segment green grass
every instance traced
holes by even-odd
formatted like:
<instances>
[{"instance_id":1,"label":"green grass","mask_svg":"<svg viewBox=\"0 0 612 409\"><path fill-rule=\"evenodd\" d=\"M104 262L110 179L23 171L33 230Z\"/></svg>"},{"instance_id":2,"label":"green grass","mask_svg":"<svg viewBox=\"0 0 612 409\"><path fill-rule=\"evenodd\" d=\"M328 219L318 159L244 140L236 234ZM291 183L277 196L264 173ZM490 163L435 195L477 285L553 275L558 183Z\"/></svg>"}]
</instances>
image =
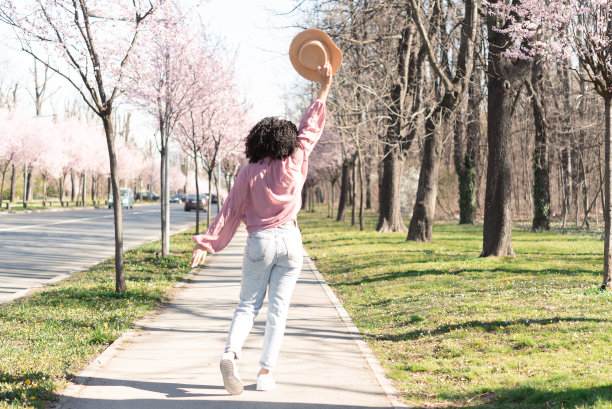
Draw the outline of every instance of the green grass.
<instances>
[{"instance_id":1,"label":"green grass","mask_svg":"<svg viewBox=\"0 0 612 409\"><path fill-rule=\"evenodd\" d=\"M171 236L171 254L165 258L156 258L155 254L160 248L160 242L146 244L124 254L127 291L121 294L115 293L114 258L107 261L25 298L0 306L0 407L13 408L43 407L44 402L55 399L55 392L59 390L94 358L125 331L133 327L135 321L160 305L171 290L190 270L189 260L193 244L192 231Z\"/></svg>"},{"instance_id":2,"label":"green grass","mask_svg":"<svg viewBox=\"0 0 612 409\"><path fill-rule=\"evenodd\" d=\"M341 300L408 404L415 408L612 408L612 293L600 291L603 246L598 234L561 234L557 232L532 233L521 227L513 228L513 242L516 258L479 258L482 245L482 227L441 224L434 226L434 243L407 242L405 233L379 234L374 231L376 218L369 214L364 232L346 223L338 223L314 213L300 213L305 248Z\"/></svg>"},{"instance_id":3,"label":"green grass","mask_svg":"<svg viewBox=\"0 0 612 409\"><path fill-rule=\"evenodd\" d=\"M53 209L62 208L62 207L58 199L54 199L47 202L46 206L43 206L41 200L32 200L28 201L27 208L24 208L22 201L10 203L10 211L33 210L46 210ZM98 200L95 202L88 200L86 202L86 206L105 206L105 200ZM7 205L8 201L4 200L0 208L0 213L9 211ZM69 202L69 208L78 208L83 206L77 206L75 202Z\"/></svg>"}]
</instances>

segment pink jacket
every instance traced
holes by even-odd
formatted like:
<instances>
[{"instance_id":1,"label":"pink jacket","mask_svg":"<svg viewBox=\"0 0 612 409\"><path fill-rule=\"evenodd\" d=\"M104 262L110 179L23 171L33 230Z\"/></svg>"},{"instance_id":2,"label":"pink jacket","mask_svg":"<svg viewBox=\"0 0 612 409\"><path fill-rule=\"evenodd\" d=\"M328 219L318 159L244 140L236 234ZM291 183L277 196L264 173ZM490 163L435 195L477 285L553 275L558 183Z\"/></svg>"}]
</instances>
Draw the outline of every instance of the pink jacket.
<instances>
[{"instance_id":1,"label":"pink jacket","mask_svg":"<svg viewBox=\"0 0 612 409\"><path fill-rule=\"evenodd\" d=\"M242 220L246 225L247 231L252 232L276 227L296 218L301 206L301 193L307 174L309 156L322 133L327 110L324 101L314 100L303 116L298 132L298 147L291 156L283 160L272 160L268 158L256 163L251 163L241 169L229 194L221 210L204 234L192 238L211 254L221 250L231 241Z\"/></svg>"}]
</instances>

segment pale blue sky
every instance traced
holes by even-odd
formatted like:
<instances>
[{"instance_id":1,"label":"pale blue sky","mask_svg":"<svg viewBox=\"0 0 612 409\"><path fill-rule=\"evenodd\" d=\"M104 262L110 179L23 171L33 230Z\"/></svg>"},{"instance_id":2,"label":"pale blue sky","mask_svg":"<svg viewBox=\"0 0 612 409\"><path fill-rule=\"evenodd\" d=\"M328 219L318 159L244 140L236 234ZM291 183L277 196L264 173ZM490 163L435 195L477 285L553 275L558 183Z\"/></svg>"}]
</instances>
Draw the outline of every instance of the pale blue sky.
<instances>
[{"instance_id":1,"label":"pale blue sky","mask_svg":"<svg viewBox=\"0 0 612 409\"><path fill-rule=\"evenodd\" d=\"M285 92L304 80L296 74L288 58L288 50L291 39L300 30L293 27L297 20L297 15L275 15L271 10L284 13L291 11L296 4L296 0L245 0L241 1L221 0L207 0L201 7L203 19L208 25L211 32L225 38L229 47L237 50L236 70L246 97L252 104L252 119L257 120L264 116L275 115L283 116L285 112L285 103L283 99Z\"/></svg>"}]
</instances>

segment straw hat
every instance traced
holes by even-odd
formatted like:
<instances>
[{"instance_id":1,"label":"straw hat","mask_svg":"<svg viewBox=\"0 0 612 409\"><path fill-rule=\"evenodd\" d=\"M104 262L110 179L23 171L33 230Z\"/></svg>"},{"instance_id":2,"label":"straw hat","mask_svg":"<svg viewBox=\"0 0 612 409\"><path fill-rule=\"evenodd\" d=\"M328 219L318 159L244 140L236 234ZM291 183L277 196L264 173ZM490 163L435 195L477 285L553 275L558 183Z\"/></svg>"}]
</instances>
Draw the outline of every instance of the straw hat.
<instances>
[{"instance_id":1,"label":"straw hat","mask_svg":"<svg viewBox=\"0 0 612 409\"><path fill-rule=\"evenodd\" d=\"M292 40L289 51L289 55L292 65L300 75L309 80L319 82L320 80L317 68L322 65L328 60L332 67L332 73L335 74L340 67L342 60L342 52L334 43L330 37L323 31L318 29L308 29L301 32Z\"/></svg>"}]
</instances>

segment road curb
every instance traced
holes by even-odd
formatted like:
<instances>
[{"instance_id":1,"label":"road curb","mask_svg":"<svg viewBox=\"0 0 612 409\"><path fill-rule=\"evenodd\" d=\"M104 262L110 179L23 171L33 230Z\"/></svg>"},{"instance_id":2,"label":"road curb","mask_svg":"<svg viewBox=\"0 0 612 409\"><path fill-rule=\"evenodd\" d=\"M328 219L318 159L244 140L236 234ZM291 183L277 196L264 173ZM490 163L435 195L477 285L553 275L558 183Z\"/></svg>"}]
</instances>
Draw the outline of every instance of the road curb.
<instances>
[{"instance_id":1,"label":"road curb","mask_svg":"<svg viewBox=\"0 0 612 409\"><path fill-rule=\"evenodd\" d=\"M43 209L23 210L16 210L0 211L0 215L27 214L33 213L54 212L59 212L77 210L90 210L94 209L105 208L105 206L89 206L85 207L51 207Z\"/></svg>"},{"instance_id":2,"label":"road curb","mask_svg":"<svg viewBox=\"0 0 612 409\"><path fill-rule=\"evenodd\" d=\"M359 349L377 380L395 409L411 409L401 401L399 392L394 386L391 381L387 376L380 362L364 339L361 333L355 325L341 302L316 267L313 261L304 249L305 260L309 267L313 272L317 280L324 290L339 315L347 330L353 338Z\"/></svg>"},{"instance_id":3,"label":"road curb","mask_svg":"<svg viewBox=\"0 0 612 409\"><path fill-rule=\"evenodd\" d=\"M52 212L60 212L82 210L104 209L108 209L108 205L98 205L96 206L90 206L84 207L78 206L56 207L52 207L39 209L25 210L0 210L0 216L4 215L25 214L35 213ZM134 203L133 208L147 205L152 204L159 204L159 202L151 202L147 203Z\"/></svg>"}]
</instances>

